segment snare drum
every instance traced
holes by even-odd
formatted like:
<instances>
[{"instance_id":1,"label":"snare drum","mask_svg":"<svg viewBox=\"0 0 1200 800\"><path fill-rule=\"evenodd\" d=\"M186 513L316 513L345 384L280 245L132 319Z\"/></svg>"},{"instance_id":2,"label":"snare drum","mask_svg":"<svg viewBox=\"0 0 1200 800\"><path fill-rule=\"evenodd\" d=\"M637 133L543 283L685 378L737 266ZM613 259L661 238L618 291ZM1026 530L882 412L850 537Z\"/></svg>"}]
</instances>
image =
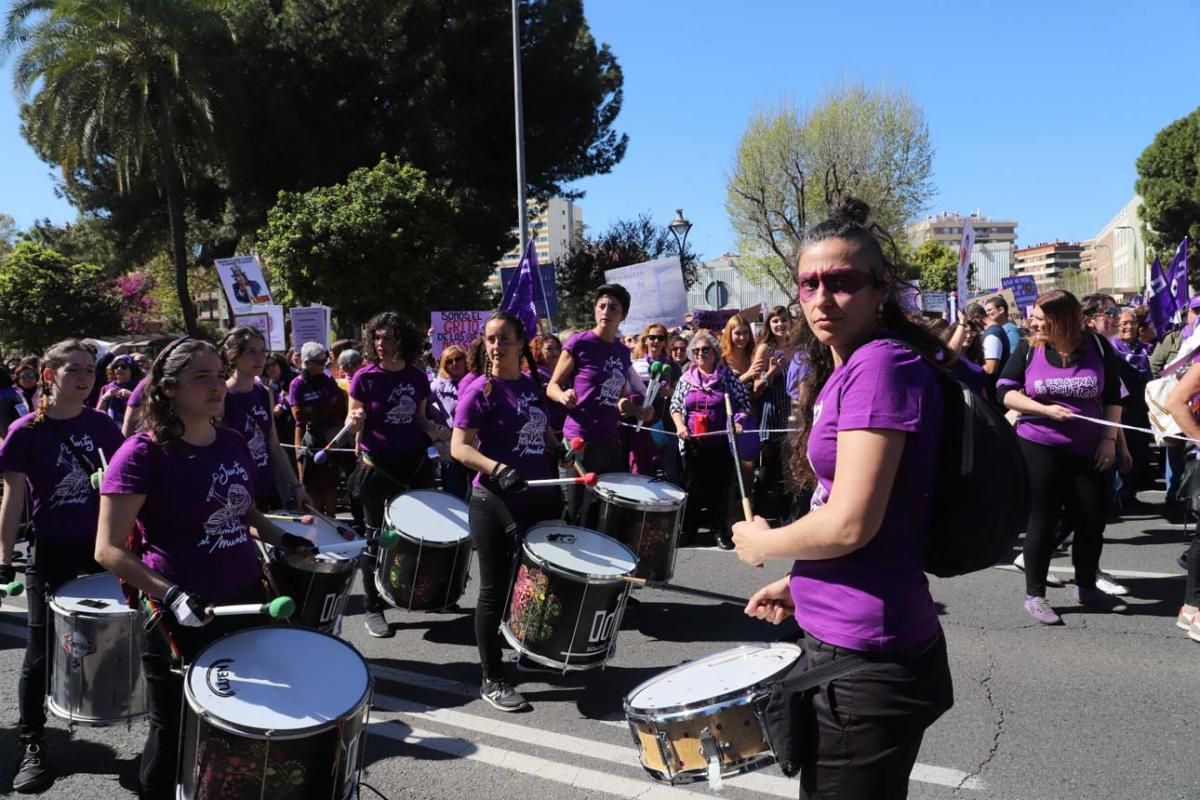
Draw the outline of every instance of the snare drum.
<instances>
[{"instance_id":1,"label":"snare drum","mask_svg":"<svg viewBox=\"0 0 1200 800\"><path fill-rule=\"evenodd\" d=\"M336 635L351 591L357 563L357 556L342 554L320 554L311 559L285 557L280 550L268 545L270 577L280 594L291 597L297 604L292 620L298 625ZM314 516L312 524L300 523L300 515L285 511L272 512L272 517L290 517L286 519L273 518L272 522L286 532L303 538L318 546L345 544L346 540L329 521ZM365 540L359 540L364 547Z\"/></svg>"},{"instance_id":2,"label":"snare drum","mask_svg":"<svg viewBox=\"0 0 1200 800\"><path fill-rule=\"evenodd\" d=\"M584 670L604 666L614 649L629 587L621 576L631 576L637 563L634 554L620 542L591 530L554 522L544 522L530 527L517 558L517 570L501 631L511 646L524 656L541 664L565 670Z\"/></svg>"},{"instance_id":3,"label":"snare drum","mask_svg":"<svg viewBox=\"0 0 1200 800\"><path fill-rule=\"evenodd\" d=\"M768 645L742 645L665 671L635 688L624 700L625 713L644 768L654 779L674 784L726 777L774 763L761 713L772 682L790 669L801 655L801 648L791 644L777 643Z\"/></svg>"},{"instance_id":4,"label":"snare drum","mask_svg":"<svg viewBox=\"0 0 1200 800\"><path fill-rule=\"evenodd\" d=\"M452 607L464 593L469 576L472 548L468 526L468 505L457 497L440 491L420 490L399 495L390 501L385 511L385 527L399 535L393 546L381 549L376 567L375 582L382 597L393 607L411 610L439 610Z\"/></svg>"},{"instance_id":5,"label":"snare drum","mask_svg":"<svg viewBox=\"0 0 1200 800\"><path fill-rule=\"evenodd\" d=\"M657 581L668 581L673 575L678 536L682 526L687 495L683 489L669 482L642 475L623 473L610 473L599 476L597 484L589 489L599 502L597 529L631 548L637 556L636 576Z\"/></svg>"},{"instance_id":6,"label":"snare drum","mask_svg":"<svg viewBox=\"0 0 1200 800\"><path fill-rule=\"evenodd\" d=\"M53 662L48 690L47 705L52 714L73 724L102 726L122 722L129 723L146 715L147 706L141 659L145 649L145 638L141 613L128 606L117 579L109 573L100 573L74 580L62 586L48 603L53 619Z\"/></svg>"},{"instance_id":7,"label":"snare drum","mask_svg":"<svg viewBox=\"0 0 1200 800\"><path fill-rule=\"evenodd\" d=\"M351 645L325 634L307 629L273 626L244 630L229 635L204 648L187 670L184 685L186 713L183 729L177 796L181 800L226 800L245 798L270 798L274 800L346 800L354 795L358 783L359 759L372 685L367 663Z\"/></svg>"}]
</instances>

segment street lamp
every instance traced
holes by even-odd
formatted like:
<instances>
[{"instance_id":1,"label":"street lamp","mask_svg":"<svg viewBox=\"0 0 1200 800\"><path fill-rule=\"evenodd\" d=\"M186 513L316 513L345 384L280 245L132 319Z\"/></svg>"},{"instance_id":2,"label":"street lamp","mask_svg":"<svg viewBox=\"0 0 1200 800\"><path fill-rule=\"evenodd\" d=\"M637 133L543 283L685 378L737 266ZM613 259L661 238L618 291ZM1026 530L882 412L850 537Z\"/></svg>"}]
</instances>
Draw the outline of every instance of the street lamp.
<instances>
[{"instance_id":1,"label":"street lamp","mask_svg":"<svg viewBox=\"0 0 1200 800\"><path fill-rule=\"evenodd\" d=\"M669 229L676 239L681 265L683 267L684 255L684 248L688 234L692 227L692 223L684 217L682 209L676 209L676 217L669 225Z\"/></svg>"}]
</instances>

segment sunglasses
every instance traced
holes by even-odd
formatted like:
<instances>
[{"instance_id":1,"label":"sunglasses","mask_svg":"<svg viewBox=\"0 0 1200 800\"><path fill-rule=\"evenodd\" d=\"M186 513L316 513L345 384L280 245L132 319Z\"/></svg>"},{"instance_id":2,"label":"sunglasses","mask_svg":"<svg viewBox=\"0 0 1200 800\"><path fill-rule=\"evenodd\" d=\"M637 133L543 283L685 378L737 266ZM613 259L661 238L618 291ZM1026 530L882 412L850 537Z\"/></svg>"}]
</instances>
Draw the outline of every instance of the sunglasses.
<instances>
[{"instance_id":1,"label":"sunglasses","mask_svg":"<svg viewBox=\"0 0 1200 800\"><path fill-rule=\"evenodd\" d=\"M27 380L36 379L37 375L36 371L27 371L18 372L18 379L23 380Z\"/></svg>"},{"instance_id":2,"label":"sunglasses","mask_svg":"<svg viewBox=\"0 0 1200 800\"><path fill-rule=\"evenodd\" d=\"M1118 317L1120 313L1118 309L1114 308L1108 308L1100 311L1094 312L1091 316L1095 317L1100 316L1107 316L1113 318Z\"/></svg>"},{"instance_id":3,"label":"sunglasses","mask_svg":"<svg viewBox=\"0 0 1200 800\"><path fill-rule=\"evenodd\" d=\"M709 354L714 352L713 348L709 347L698 347L691 350L692 354L697 355L704 355Z\"/></svg>"},{"instance_id":4,"label":"sunglasses","mask_svg":"<svg viewBox=\"0 0 1200 800\"><path fill-rule=\"evenodd\" d=\"M649 341L661 342L666 340L666 336L654 334L650 334L645 337Z\"/></svg>"},{"instance_id":5,"label":"sunglasses","mask_svg":"<svg viewBox=\"0 0 1200 800\"><path fill-rule=\"evenodd\" d=\"M852 296L867 286L876 282L870 273L860 270L846 268L819 273L799 273L798 278L798 297L801 302L811 302L815 296L819 286L823 285L827 292L835 295Z\"/></svg>"}]
</instances>

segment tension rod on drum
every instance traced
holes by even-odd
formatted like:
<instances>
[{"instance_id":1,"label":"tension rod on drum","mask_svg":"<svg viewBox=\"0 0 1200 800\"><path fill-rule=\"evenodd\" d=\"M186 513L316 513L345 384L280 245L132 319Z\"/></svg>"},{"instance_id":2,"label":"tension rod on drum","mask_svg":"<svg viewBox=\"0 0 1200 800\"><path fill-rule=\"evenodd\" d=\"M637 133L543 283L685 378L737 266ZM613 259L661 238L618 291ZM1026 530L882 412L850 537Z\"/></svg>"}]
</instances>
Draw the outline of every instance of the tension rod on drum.
<instances>
[{"instance_id":1,"label":"tension rod on drum","mask_svg":"<svg viewBox=\"0 0 1200 800\"><path fill-rule=\"evenodd\" d=\"M740 606L747 602L745 598L685 586L675 585L667 582L651 580L632 576L617 576L622 580L634 586L668 591L692 595L721 601L736 604Z\"/></svg>"}]
</instances>

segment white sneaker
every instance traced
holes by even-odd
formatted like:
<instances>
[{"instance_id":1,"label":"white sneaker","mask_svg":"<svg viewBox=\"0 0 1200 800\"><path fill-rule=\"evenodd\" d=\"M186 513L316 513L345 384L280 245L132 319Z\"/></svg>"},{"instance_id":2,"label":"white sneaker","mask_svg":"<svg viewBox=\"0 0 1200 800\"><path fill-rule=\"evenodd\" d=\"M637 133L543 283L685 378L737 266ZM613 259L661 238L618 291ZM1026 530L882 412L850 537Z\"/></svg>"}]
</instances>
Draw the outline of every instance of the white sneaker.
<instances>
[{"instance_id":1,"label":"white sneaker","mask_svg":"<svg viewBox=\"0 0 1200 800\"><path fill-rule=\"evenodd\" d=\"M1128 594L1128 588L1117 582L1113 575L1102 570L1097 570L1095 584L1097 589L1109 595L1116 596L1123 596Z\"/></svg>"},{"instance_id":2,"label":"white sneaker","mask_svg":"<svg viewBox=\"0 0 1200 800\"><path fill-rule=\"evenodd\" d=\"M1024 570L1024 556L1022 552L1014 559L1012 563L1014 567L1023 572Z\"/></svg>"},{"instance_id":3,"label":"white sneaker","mask_svg":"<svg viewBox=\"0 0 1200 800\"><path fill-rule=\"evenodd\" d=\"M1064 587L1064 582L1052 571L1048 571L1045 581L1047 586L1058 587ZM1022 572L1025 572L1025 566L1023 552L1013 560L1013 566Z\"/></svg>"},{"instance_id":4,"label":"white sneaker","mask_svg":"<svg viewBox=\"0 0 1200 800\"><path fill-rule=\"evenodd\" d=\"M1180 611L1178 615L1176 624L1178 628L1189 632L1192 626L1200 615L1200 611L1194 608L1190 610L1187 605L1181 607Z\"/></svg>"}]
</instances>

